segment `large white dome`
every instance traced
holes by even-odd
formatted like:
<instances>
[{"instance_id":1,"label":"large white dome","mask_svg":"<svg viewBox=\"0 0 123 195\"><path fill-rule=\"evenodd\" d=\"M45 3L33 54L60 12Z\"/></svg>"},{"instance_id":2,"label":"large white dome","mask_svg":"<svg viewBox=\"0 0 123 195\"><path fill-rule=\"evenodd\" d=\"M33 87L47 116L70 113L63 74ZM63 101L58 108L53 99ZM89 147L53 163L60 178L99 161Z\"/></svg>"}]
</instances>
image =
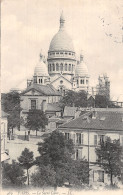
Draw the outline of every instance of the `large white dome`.
<instances>
[{"instance_id":1,"label":"large white dome","mask_svg":"<svg viewBox=\"0 0 123 195\"><path fill-rule=\"evenodd\" d=\"M62 12L60 19L60 27L58 33L56 33L51 41L49 49L49 51L73 51L74 53L74 47L72 41L72 40L65 30L64 24L65 22L65 20Z\"/></svg>"},{"instance_id":2,"label":"large white dome","mask_svg":"<svg viewBox=\"0 0 123 195\"><path fill-rule=\"evenodd\" d=\"M37 64L34 70L34 76L49 76L46 64L44 63L42 59L40 59L40 60Z\"/></svg>"},{"instance_id":3,"label":"large white dome","mask_svg":"<svg viewBox=\"0 0 123 195\"><path fill-rule=\"evenodd\" d=\"M82 60L76 67L75 74L77 76L89 76L88 69L86 65Z\"/></svg>"}]
</instances>

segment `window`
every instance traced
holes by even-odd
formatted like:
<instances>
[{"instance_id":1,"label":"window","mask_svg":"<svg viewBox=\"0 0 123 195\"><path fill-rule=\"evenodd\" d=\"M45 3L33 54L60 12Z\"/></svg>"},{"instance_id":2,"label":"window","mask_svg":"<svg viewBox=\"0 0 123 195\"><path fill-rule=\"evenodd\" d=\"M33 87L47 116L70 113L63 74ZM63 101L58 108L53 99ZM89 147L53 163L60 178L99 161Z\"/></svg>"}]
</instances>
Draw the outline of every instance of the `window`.
<instances>
[{"instance_id":1,"label":"window","mask_svg":"<svg viewBox=\"0 0 123 195\"><path fill-rule=\"evenodd\" d=\"M99 138L100 144L105 141L105 136L103 135L99 135Z\"/></svg>"},{"instance_id":2,"label":"window","mask_svg":"<svg viewBox=\"0 0 123 195\"><path fill-rule=\"evenodd\" d=\"M48 71L50 71L50 65L48 65Z\"/></svg>"},{"instance_id":3,"label":"window","mask_svg":"<svg viewBox=\"0 0 123 195\"><path fill-rule=\"evenodd\" d=\"M65 55L67 55L67 52L65 52Z\"/></svg>"},{"instance_id":4,"label":"window","mask_svg":"<svg viewBox=\"0 0 123 195\"><path fill-rule=\"evenodd\" d=\"M81 159L82 159L82 150L80 149L76 149L76 160Z\"/></svg>"},{"instance_id":5,"label":"window","mask_svg":"<svg viewBox=\"0 0 123 195\"><path fill-rule=\"evenodd\" d=\"M59 52L56 52L56 54L59 54Z\"/></svg>"},{"instance_id":6,"label":"window","mask_svg":"<svg viewBox=\"0 0 123 195\"><path fill-rule=\"evenodd\" d=\"M78 85L78 81L77 79L77 83Z\"/></svg>"},{"instance_id":7,"label":"window","mask_svg":"<svg viewBox=\"0 0 123 195\"><path fill-rule=\"evenodd\" d=\"M65 133L65 137L68 141L70 137L69 133Z\"/></svg>"},{"instance_id":8,"label":"window","mask_svg":"<svg viewBox=\"0 0 123 195\"><path fill-rule=\"evenodd\" d=\"M76 142L77 144L81 144L81 133L76 133Z\"/></svg>"},{"instance_id":9,"label":"window","mask_svg":"<svg viewBox=\"0 0 123 195\"><path fill-rule=\"evenodd\" d=\"M71 64L69 64L69 71L71 71Z\"/></svg>"},{"instance_id":10,"label":"window","mask_svg":"<svg viewBox=\"0 0 123 195\"><path fill-rule=\"evenodd\" d=\"M53 65L53 71L55 71L55 65L53 63L52 67Z\"/></svg>"},{"instance_id":11,"label":"window","mask_svg":"<svg viewBox=\"0 0 123 195\"><path fill-rule=\"evenodd\" d=\"M71 53L68 54L71 55Z\"/></svg>"},{"instance_id":12,"label":"window","mask_svg":"<svg viewBox=\"0 0 123 195\"><path fill-rule=\"evenodd\" d=\"M73 63L72 65L72 72L73 70Z\"/></svg>"},{"instance_id":13,"label":"window","mask_svg":"<svg viewBox=\"0 0 123 195\"><path fill-rule=\"evenodd\" d=\"M40 83L42 83L42 79L40 79Z\"/></svg>"},{"instance_id":14,"label":"window","mask_svg":"<svg viewBox=\"0 0 123 195\"><path fill-rule=\"evenodd\" d=\"M74 145L75 143L76 140L75 139L75 134L72 134L71 132L71 140L72 138Z\"/></svg>"},{"instance_id":15,"label":"window","mask_svg":"<svg viewBox=\"0 0 123 195\"><path fill-rule=\"evenodd\" d=\"M51 70L51 63L50 65L50 72Z\"/></svg>"},{"instance_id":16,"label":"window","mask_svg":"<svg viewBox=\"0 0 123 195\"><path fill-rule=\"evenodd\" d=\"M84 142L84 134L81 134L81 144L85 143Z\"/></svg>"},{"instance_id":17,"label":"window","mask_svg":"<svg viewBox=\"0 0 123 195\"><path fill-rule=\"evenodd\" d=\"M78 148L76 151L76 159L78 160L79 155Z\"/></svg>"},{"instance_id":18,"label":"window","mask_svg":"<svg viewBox=\"0 0 123 195\"><path fill-rule=\"evenodd\" d=\"M65 71L67 71L67 64L65 64Z\"/></svg>"},{"instance_id":19,"label":"window","mask_svg":"<svg viewBox=\"0 0 123 195\"><path fill-rule=\"evenodd\" d=\"M84 84L84 80L81 79L80 83L83 84Z\"/></svg>"},{"instance_id":20,"label":"window","mask_svg":"<svg viewBox=\"0 0 123 195\"><path fill-rule=\"evenodd\" d=\"M88 84L88 80L86 80L86 84Z\"/></svg>"},{"instance_id":21,"label":"window","mask_svg":"<svg viewBox=\"0 0 123 195\"><path fill-rule=\"evenodd\" d=\"M104 182L104 171L98 170L99 171L94 171L93 174L94 181L99 182Z\"/></svg>"},{"instance_id":22,"label":"window","mask_svg":"<svg viewBox=\"0 0 123 195\"><path fill-rule=\"evenodd\" d=\"M60 71L63 71L63 64L61 64L60 67Z\"/></svg>"},{"instance_id":23,"label":"window","mask_svg":"<svg viewBox=\"0 0 123 195\"><path fill-rule=\"evenodd\" d=\"M97 145L97 135L94 135L94 145Z\"/></svg>"},{"instance_id":24,"label":"window","mask_svg":"<svg viewBox=\"0 0 123 195\"><path fill-rule=\"evenodd\" d=\"M32 110L36 109L36 100L31 100L31 108Z\"/></svg>"},{"instance_id":25,"label":"window","mask_svg":"<svg viewBox=\"0 0 123 195\"><path fill-rule=\"evenodd\" d=\"M56 71L59 71L59 64L57 62L56 67Z\"/></svg>"},{"instance_id":26,"label":"window","mask_svg":"<svg viewBox=\"0 0 123 195\"><path fill-rule=\"evenodd\" d=\"M60 80L60 84L63 84L63 80Z\"/></svg>"},{"instance_id":27,"label":"window","mask_svg":"<svg viewBox=\"0 0 123 195\"><path fill-rule=\"evenodd\" d=\"M40 80L39 78L39 82L40 84Z\"/></svg>"},{"instance_id":28,"label":"window","mask_svg":"<svg viewBox=\"0 0 123 195\"><path fill-rule=\"evenodd\" d=\"M98 173L98 182L104 182L104 171L99 170Z\"/></svg>"}]
</instances>

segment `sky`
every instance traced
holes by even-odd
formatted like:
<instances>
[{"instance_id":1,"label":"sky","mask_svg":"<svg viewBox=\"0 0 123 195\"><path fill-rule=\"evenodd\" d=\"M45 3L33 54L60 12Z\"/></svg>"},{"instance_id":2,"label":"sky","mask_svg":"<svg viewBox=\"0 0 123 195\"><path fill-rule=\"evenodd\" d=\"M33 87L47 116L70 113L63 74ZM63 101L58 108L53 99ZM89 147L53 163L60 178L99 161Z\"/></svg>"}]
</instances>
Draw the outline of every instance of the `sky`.
<instances>
[{"instance_id":1,"label":"sky","mask_svg":"<svg viewBox=\"0 0 123 195\"><path fill-rule=\"evenodd\" d=\"M90 82L92 86L96 85L100 74L106 73L108 76L111 83L111 98L113 99L123 93L123 28L123 0L66 0L2 0L1 3L1 92L7 92L12 88L18 88L22 90L26 87L26 81L33 76L34 69L39 60L39 55L41 51L47 58L47 54L52 37L59 31L59 21L60 15L63 9L65 20L66 30L72 39L77 57L78 59L81 52L84 56L84 60L88 68L90 76Z\"/></svg>"}]
</instances>

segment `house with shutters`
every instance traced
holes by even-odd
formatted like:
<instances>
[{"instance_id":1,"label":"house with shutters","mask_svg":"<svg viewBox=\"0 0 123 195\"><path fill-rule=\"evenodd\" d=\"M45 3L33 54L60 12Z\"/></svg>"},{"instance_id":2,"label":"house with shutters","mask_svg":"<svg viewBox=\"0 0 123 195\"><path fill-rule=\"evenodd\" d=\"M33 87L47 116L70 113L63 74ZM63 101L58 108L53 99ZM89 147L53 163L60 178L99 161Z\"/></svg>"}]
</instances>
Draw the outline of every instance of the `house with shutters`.
<instances>
[{"instance_id":1,"label":"house with shutters","mask_svg":"<svg viewBox=\"0 0 123 195\"><path fill-rule=\"evenodd\" d=\"M101 141L105 141L107 137L109 137L113 140L115 139L119 139L122 146L123 146L123 112L114 111L108 111L108 109L105 109L105 111L91 111L82 115L81 116L66 123L60 126L59 126L58 130L64 134L67 140L68 139L72 139L74 144L75 153L73 158L75 159L79 159L86 158L89 163L90 173L89 180L90 184L94 184L102 185L106 183L110 183L108 176L104 171L98 162L99 162L98 156L96 155L95 148L99 146L101 142Z\"/></svg>"}]
</instances>

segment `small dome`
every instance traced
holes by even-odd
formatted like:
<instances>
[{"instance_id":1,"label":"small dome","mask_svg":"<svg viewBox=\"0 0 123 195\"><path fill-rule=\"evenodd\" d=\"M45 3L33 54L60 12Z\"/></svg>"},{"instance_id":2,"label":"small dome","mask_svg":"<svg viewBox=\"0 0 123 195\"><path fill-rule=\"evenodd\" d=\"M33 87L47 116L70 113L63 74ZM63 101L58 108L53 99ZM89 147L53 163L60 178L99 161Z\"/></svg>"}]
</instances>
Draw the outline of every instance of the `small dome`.
<instances>
[{"instance_id":1,"label":"small dome","mask_svg":"<svg viewBox=\"0 0 123 195\"><path fill-rule=\"evenodd\" d=\"M56 33L51 41L49 49L49 51L73 51L74 53L74 47L72 41L72 40L69 36L65 30L65 29L64 25L65 21L63 14L63 11L60 18L60 27L58 33Z\"/></svg>"},{"instance_id":2,"label":"small dome","mask_svg":"<svg viewBox=\"0 0 123 195\"><path fill-rule=\"evenodd\" d=\"M44 63L42 57L39 62L36 66L34 70L34 76L49 76L46 64Z\"/></svg>"},{"instance_id":3,"label":"small dome","mask_svg":"<svg viewBox=\"0 0 123 195\"><path fill-rule=\"evenodd\" d=\"M75 75L78 76L89 76L88 71L88 69L85 63L82 61L83 62L79 62L81 63L76 66Z\"/></svg>"}]
</instances>

